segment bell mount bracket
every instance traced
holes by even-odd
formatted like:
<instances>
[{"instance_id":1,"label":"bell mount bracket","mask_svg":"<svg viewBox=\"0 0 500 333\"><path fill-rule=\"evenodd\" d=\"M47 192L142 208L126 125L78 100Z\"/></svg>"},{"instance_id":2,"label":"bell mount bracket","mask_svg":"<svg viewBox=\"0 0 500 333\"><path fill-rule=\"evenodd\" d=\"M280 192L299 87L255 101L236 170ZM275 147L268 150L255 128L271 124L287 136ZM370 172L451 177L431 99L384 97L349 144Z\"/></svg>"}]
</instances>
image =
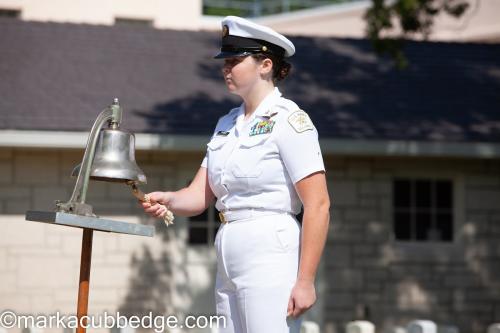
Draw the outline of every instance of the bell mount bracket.
<instances>
[{"instance_id":1,"label":"bell mount bracket","mask_svg":"<svg viewBox=\"0 0 500 333\"><path fill-rule=\"evenodd\" d=\"M56 201L56 211L63 212L85 216L90 216L97 217L92 211L92 206L85 203L89 183L90 173L98 138L99 133L103 125L108 121L108 127L114 129L118 129L121 123L122 117L122 109L117 98L115 98L112 104L100 112L93 125L87 141L86 147L82 162L71 198L68 202Z\"/></svg>"}]
</instances>

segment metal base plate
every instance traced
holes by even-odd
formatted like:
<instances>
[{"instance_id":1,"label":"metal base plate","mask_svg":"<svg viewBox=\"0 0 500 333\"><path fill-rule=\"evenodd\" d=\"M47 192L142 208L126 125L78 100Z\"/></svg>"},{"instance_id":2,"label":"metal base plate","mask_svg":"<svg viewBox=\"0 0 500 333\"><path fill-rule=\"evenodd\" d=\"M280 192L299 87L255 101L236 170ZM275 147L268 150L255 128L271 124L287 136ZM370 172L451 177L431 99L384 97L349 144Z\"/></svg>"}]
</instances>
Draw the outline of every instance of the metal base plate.
<instances>
[{"instance_id":1,"label":"metal base plate","mask_svg":"<svg viewBox=\"0 0 500 333\"><path fill-rule=\"evenodd\" d=\"M83 216L61 212L33 211L27 211L25 219L29 221L41 222L58 225L63 225L73 227L85 228L108 232L120 233L151 237L154 237L154 226L147 226L139 224L110 220L94 217Z\"/></svg>"}]
</instances>

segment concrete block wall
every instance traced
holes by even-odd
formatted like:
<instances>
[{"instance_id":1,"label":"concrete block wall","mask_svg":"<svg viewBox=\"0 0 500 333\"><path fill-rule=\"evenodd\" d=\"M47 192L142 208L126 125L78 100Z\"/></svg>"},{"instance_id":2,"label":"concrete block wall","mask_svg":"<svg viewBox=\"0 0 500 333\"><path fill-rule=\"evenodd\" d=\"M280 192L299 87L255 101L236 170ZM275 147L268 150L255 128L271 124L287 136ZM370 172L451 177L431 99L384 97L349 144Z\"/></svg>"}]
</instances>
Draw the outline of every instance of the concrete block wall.
<instances>
[{"instance_id":1,"label":"concrete block wall","mask_svg":"<svg viewBox=\"0 0 500 333\"><path fill-rule=\"evenodd\" d=\"M81 161L83 151L61 150L0 149L0 311L9 309L19 314L51 314L57 311L67 315L76 313L82 229L25 221L24 215L27 210L53 211L55 200L69 200L76 179L68 177L73 167ZM147 218L126 185L91 181L89 188L87 202L92 205L97 215L121 221L155 225L157 235L153 238L94 231L89 308L89 314L101 314L105 311L133 314L149 313L173 315L179 313L193 313L198 291L192 291L187 285L193 285L193 280L200 279L200 275L189 271L185 264L186 251L185 242L187 235L185 225L179 216L176 227L167 229L161 221ZM177 180L177 172L193 169L193 176L202 158L202 154L186 154L181 156L172 154L138 152L136 157L139 164L148 177L148 184L141 187L145 192L163 189L177 189L180 185Z\"/></svg>"},{"instance_id":2,"label":"concrete block wall","mask_svg":"<svg viewBox=\"0 0 500 333\"><path fill-rule=\"evenodd\" d=\"M441 325L448 324L457 326L464 332L484 332L488 324L500 321L499 284L500 250L497 240L500 235L500 161L408 158L329 157L325 159L332 205L330 231L324 258L325 294L320 295L323 315L322 333L342 332L347 322L357 319L367 319L375 323L377 331L403 325L416 318L429 318ZM21 313L75 312L81 236L81 230L24 221L25 210L52 210L55 199L68 200L76 180L69 177L71 170L82 158L82 151L67 150L0 149L0 309L11 309ZM125 185L91 182L88 197L98 215L136 223L156 223L158 236L153 239L95 232L89 309L95 313L118 310L135 314L147 311L168 313L202 311L209 307L212 288L210 256L190 251L186 245L187 229L180 223L167 231L160 223L147 219ZM451 244L408 244L393 241L392 232L392 179L396 177L451 177L456 188L456 240ZM157 152L137 152L137 161L148 177L144 190L175 189L185 184L184 175L192 169L193 176L202 158L202 154L168 154ZM186 266L187 258L195 258L199 265L192 269Z\"/></svg>"},{"instance_id":3,"label":"concrete block wall","mask_svg":"<svg viewBox=\"0 0 500 333\"><path fill-rule=\"evenodd\" d=\"M328 241L325 251L325 273L328 289L325 308L325 333L341 332L348 321L359 319L368 319L376 324L377 330L385 331L414 319L423 317L431 319L440 324L450 324L458 326L462 332L484 332L489 324L500 320L500 275L500 246L498 242L500 223L500 161L484 160L395 158L358 158L340 157L327 160L327 171L333 211ZM455 226L455 239L453 243L423 243L394 241L392 230L392 178L397 177L451 178L454 182Z\"/></svg>"}]
</instances>

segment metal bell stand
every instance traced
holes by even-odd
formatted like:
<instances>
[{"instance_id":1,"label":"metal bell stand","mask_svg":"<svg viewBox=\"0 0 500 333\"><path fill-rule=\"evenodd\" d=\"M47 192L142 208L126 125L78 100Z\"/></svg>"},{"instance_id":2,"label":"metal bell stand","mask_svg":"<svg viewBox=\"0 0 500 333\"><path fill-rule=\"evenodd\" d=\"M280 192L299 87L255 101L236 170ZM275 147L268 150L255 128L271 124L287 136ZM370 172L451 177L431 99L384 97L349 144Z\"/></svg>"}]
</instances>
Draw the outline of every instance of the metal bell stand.
<instances>
[{"instance_id":1,"label":"metal bell stand","mask_svg":"<svg viewBox=\"0 0 500 333\"><path fill-rule=\"evenodd\" d=\"M89 286L91 263L93 230L153 237L154 235L154 227L99 218L93 211L92 206L85 203L89 183L89 179L113 182L119 182L131 185L146 183L146 177L135 161L135 135L119 130L123 112L116 97L113 103L100 113L94 123L88 139L82 163L73 170L73 174L77 174L77 180L70 200L66 202L56 201L56 211L26 211L25 220L74 227L83 228L77 308L78 327L76 333L85 333L87 323L80 325L81 318L87 315L88 309ZM108 129L102 128L108 121Z\"/></svg>"}]
</instances>

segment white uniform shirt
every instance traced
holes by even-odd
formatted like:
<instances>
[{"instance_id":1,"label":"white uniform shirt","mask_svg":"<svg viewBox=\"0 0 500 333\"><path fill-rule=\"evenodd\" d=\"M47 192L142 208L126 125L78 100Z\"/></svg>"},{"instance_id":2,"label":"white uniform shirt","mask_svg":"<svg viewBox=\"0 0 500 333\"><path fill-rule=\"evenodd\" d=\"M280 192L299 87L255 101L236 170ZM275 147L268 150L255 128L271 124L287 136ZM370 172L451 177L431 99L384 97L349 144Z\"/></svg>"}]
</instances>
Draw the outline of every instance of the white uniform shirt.
<instances>
[{"instance_id":1,"label":"white uniform shirt","mask_svg":"<svg viewBox=\"0 0 500 333\"><path fill-rule=\"evenodd\" d=\"M260 104L248 121L244 121L244 105L231 110L228 114L220 118L208 146L206 155L201 166L207 168L209 185L217 199L216 208L220 211L250 208L276 210L299 214L301 203L294 187L294 183L315 172L325 170L318 139L318 133L306 113L300 110L295 103L282 97L277 87Z\"/></svg>"}]
</instances>

